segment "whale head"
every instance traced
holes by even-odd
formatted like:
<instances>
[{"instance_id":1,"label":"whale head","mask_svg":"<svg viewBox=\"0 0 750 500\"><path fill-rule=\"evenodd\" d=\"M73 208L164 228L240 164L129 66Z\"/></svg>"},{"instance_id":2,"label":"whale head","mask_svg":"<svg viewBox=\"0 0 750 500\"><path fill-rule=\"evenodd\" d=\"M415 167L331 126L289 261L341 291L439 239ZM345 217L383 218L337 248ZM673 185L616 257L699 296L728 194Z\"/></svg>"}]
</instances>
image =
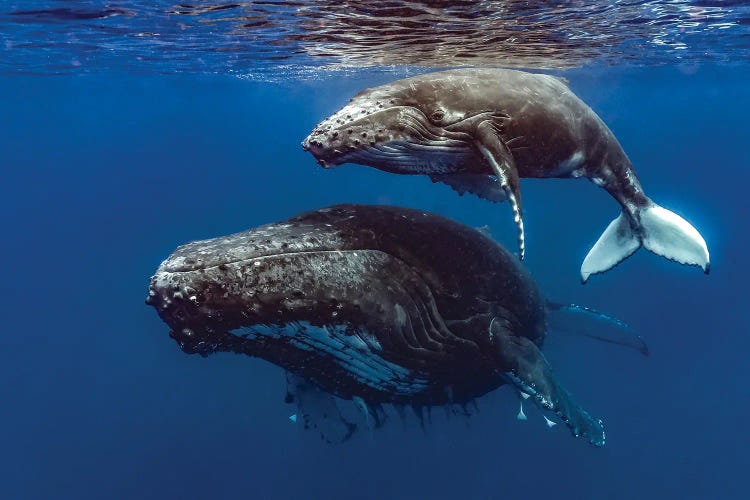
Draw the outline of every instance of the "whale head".
<instances>
[{"instance_id":1,"label":"whale head","mask_svg":"<svg viewBox=\"0 0 750 500\"><path fill-rule=\"evenodd\" d=\"M452 173L474 152L472 131L476 116L487 113L481 105L481 93L469 85L466 80L422 75L362 91L355 95L346 106L317 125L302 143L303 149L310 152L322 167L331 167L346 163L361 164L396 173Z\"/></svg>"},{"instance_id":2,"label":"whale head","mask_svg":"<svg viewBox=\"0 0 750 500\"><path fill-rule=\"evenodd\" d=\"M243 328L260 325L282 328L301 321L318 325L337 324L340 320L356 322L355 314L348 314L349 292L333 284L331 266L345 267L349 261L358 262L350 254L332 255L331 249L338 249L335 235L315 227L298 227L281 223L214 239L192 242L181 246L161 264L151 279L147 301L171 328L170 335L185 352L207 355L216 351L237 350L235 343L243 341ZM278 333L269 333L271 338L276 338Z\"/></svg>"}]
</instances>

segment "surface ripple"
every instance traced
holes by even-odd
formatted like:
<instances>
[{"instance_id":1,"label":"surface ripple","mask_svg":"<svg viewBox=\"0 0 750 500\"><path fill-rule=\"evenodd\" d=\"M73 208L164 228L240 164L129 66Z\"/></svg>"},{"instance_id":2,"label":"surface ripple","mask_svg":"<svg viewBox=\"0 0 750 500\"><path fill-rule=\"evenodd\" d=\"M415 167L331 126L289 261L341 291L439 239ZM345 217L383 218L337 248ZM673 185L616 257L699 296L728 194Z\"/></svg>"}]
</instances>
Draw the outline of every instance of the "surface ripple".
<instances>
[{"instance_id":1,"label":"surface ripple","mask_svg":"<svg viewBox=\"0 0 750 500\"><path fill-rule=\"evenodd\" d=\"M565 69L589 64L636 65L743 63L750 60L750 8L745 1L567 1L563 2L517 1L282 1L177 3L165 1L85 1L71 2L29 0L5 2L0 9L0 73L57 73L111 71L158 73L236 73L260 78L316 76L327 70L390 66L445 67L467 65Z\"/></svg>"}]
</instances>

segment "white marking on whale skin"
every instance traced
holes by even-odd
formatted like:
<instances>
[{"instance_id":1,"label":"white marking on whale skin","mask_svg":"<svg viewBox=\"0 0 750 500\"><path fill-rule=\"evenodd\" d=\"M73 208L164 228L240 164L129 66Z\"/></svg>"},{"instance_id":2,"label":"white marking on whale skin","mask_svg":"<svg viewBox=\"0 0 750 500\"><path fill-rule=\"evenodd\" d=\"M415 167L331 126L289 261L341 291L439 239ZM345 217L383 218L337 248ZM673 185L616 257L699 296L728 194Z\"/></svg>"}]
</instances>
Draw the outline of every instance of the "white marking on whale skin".
<instances>
[{"instance_id":1,"label":"white marking on whale skin","mask_svg":"<svg viewBox=\"0 0 750 500\"><path fill-rule=\"evenodd\" d=\"M347 339L352 347L360 351L366 351L369 349L367 345L364 340L357 334L347 336Z\"/></svg>"},{"instance_id":2,"label":"white marking on whale skin","mask_svg":"<svg viewBox=\"0 0 750 500\"><path fill-rule=\"evenodd\" d=\"M553 410L553 406L552 402L545 398L544 395L538 392L533 385L529 385L524 383L521 378L520 378L511 372L505 372L504 375L510 379L516 387L520 387L523 388L522 394L527 394L534 397L543 407L549 410Z\"/></svg>"},{"instance_id":3,"label":"white marking on whale skin","mask_svg":"<svg viewBox=\"0 0 750 500\"><path fill-rule=\"evenodd\" d=\"M396 304L395 307L396 319L398 323L402 327L406 325L407 317L406 313L402 306L400 304Z\"/></svg>"},{"instance_id":4,"label":"white marking on whale skin","mask_svg":"<svg viewBox=\"0 0 750 500\"><path fill-rule=\"evenodd\" d=\"M560 163L555 170L554 175L563 175L567 174L573 177L579 177L583 175L583 169L579 169L585 159L585 155L583 151L577 150L568 158Z\"/></svg>"}]
</instances>

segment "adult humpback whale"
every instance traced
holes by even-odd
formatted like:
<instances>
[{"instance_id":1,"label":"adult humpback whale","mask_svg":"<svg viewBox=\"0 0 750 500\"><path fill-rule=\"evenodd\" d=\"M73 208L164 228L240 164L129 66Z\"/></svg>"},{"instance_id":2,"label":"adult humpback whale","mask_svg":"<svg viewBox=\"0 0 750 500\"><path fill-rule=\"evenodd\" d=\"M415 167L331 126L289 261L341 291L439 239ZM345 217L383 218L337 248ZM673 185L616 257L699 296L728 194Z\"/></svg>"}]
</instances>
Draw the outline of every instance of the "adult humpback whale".
<instances>
[{"instance_id":1,"label":"adult humpback whale","mask_svg":"<svg viewBox=\"0 0 750 500\"><path fill-rule=\"evenodd\" d=\"M532 279L513 255L482 233L435 214L395 207L340 205L303 214L289 220L219 238L182 245L161 264L151 280L148 301L171 328L170 334L185 352L206 355L216 351L229 351L263 358L294 374L290 386L305 421L337 416L332 395L357 402L372 422L382 418L381 404L408 405L418 408L465 403L507 383L564 421L575 436L581 435L595 445L604 445L603 424L582 409L554 377L541 351L547 328L548 307ZM327 437L341 441L351 435L352 424L339 417ZM646 351L641 339L617 331L607 339Z\"/></svg>"},{"instance_id":2,"label":"adult humpback whale","mask_svg":"<svg viewBox=\"0 0 750 500\"><path fill-rule=\"evenodd\" d=\"M709 272L709 255L705 241L694 227L678 215L656 204L645 195L629 160L614 135L597 115L571 91L563 80L552 76L502 69L458 69L430 73L394 82L360 92L341 110L319 124L301 144L325 167L351 162L401 174L427 174L433 181L446 183L460 193L469 192L492 201L510 200L518 230L520 258L524 256L524 232L519 178L532 177L587 178L603 188L622 205L622 213L608 227L588 253L581 267L581 275L584 282L593 274L609 270L643 246L650 251L680 263L699 266Z\"/></svg>"}]
</instances>

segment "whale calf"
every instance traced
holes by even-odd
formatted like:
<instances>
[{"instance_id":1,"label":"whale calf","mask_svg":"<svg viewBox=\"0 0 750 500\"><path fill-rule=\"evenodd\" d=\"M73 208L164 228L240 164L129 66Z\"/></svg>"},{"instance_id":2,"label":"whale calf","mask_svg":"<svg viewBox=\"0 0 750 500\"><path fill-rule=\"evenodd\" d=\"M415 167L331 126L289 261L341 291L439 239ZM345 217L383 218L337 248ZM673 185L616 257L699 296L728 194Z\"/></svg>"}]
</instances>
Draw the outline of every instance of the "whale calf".
<instances>
[{"instance_id":1,"label":"whale calf","mask_svg":"<svg viewBox=\"0 0 750 500\"><path fill-rule=\"evenodd\" d=\"M654 253L683 264L699 266L708 274L710 262L707 246L699 232L682 217L656 204L645 195L631 163L614 135L596 113L575 95L564 80L553 76L503 69L458 69L429 73L361 91L342 109L317 125L302 144L324 168L350 162L401 174L426 174L435 182L446 183L461 194L468 192L495 202L509 200L518 230L519 257L523 259L525 248L520 178L587 178L604 189L621 204L622 212L607 228L585 257L580 271L583 283L593 274L609 270L642 246Z\"/></svg>"},{"instance_id":2,"label":"whale calf","mask_svg":"<svg viewBox=\"0 0 750 500\"><path fill-rule=\"evenodd\" d=\"M353 424L336 413L333 396L355 402L371 422L381 422L384 404L413 406L419 413L426 407L464 404L506 383L567 425L572 433L600 446L605 441L602 423L582 409L554 376L541 351L547 331L547 314L561 307L550 307L518 259L483 233L440 216L416 210L383 206L341 205L304 213L291 219L223 237L182 245L160 265L150 282L148 301L171 329L170 334L185 352L207 355L221 350L263 358L291 373L289 401L296 401L300 408L291 420L321 427L321 414L330 418L326 439L341 441L353 434ZM638 337L616 334L605 340L631 346L646 354L645 345Z\"/></svg>"}]
</instances>

